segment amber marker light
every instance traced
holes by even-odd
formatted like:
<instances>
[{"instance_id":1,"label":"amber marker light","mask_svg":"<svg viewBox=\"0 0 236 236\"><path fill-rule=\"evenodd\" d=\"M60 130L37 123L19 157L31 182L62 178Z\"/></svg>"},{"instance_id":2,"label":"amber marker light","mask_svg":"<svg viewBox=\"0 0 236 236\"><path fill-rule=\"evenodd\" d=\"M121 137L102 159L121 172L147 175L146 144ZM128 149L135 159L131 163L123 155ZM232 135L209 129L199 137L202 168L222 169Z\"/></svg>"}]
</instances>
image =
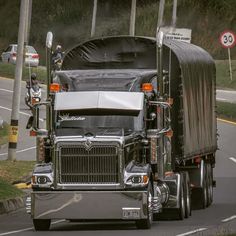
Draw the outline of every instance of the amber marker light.
<instances>
[{"instance_id":1,"label":"amber marker light","mask_svg":"<svg viewBox=\"0 0 236 236\"><path fill-rule=\"evenodd\" d=\"M147 175L144 175L143 178L143 183L146 184L147 184L149 179Z\"/></svg>"},{"instance_id":2,"label":"amber marker light","mask_svg":"<svg viewBox=\"0 0 236 236\"><path fill-rule=\"evenodd\" d=\"M145 92L152 92L153 90L153 85L150 83L143 83L142 86L142 91Z\"/></svg>"},{"instance_id":3,"label":"amber marker light","mask_svg":"<svg viewBox=\"0 0 236 236\"><path fill-rule=\"evenodd\" d=\"M173 130L168 130L170 131L165 132L165 136L169 138L171 138L173 135Z\"/></svg>"},{"instance_id":4,"label":"amber marker light","mask_svg":"<svg viewBox=\"0 0 236 236\"><path fill-rule=\"evenodd\" d=\"M30 132L30 136L33 137L37 136L37 135L36 131L32 130Z\"/></svg>"},{"instance_id":5,"label":"amber marker light","mask_svg":"<svg viewBox=\"0 0 236 236\"><path fill-rule=\"evenodd\" d=\"M60 91L60 85L57 83L53 83L51 84L50 85L50 92L55 93Z\"/></svg>"}]
</instances>

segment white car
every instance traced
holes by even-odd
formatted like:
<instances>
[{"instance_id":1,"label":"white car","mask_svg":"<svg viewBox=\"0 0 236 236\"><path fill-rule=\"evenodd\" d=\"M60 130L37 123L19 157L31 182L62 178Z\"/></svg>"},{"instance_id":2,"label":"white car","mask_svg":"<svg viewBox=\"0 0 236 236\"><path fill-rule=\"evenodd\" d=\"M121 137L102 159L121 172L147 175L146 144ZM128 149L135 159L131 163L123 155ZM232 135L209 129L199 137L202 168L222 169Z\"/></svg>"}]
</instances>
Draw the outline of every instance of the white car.
<instances>
[{"instance_id":1,"label":"white car","mask_svg":"<svg viewBox=\"0 0 236 236\"><path fill-rule=\"evenodd\" d=\"M37 67L39 64L39 55L36 51L32 46L26 46L25 61L25 65L28 66ZM8 48L3 52L1 56L2 60L2 62L7 63L16 64L17 50L17 44L10 44Z\"/></svg>"}]
</instances>

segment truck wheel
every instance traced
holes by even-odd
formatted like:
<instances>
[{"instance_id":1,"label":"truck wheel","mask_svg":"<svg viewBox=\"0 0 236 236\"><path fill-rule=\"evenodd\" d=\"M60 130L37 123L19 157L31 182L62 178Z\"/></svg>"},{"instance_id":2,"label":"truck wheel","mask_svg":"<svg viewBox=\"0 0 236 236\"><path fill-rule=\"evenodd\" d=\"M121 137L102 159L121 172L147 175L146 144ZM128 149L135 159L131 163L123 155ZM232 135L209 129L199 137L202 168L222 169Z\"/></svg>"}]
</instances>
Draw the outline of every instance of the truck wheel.
<instances>
[{"instance_id":1,"label":"truck wheel","mask_svg":"<svg viewBox=\"0 0 236 236\"><path fill-rule=\"evenodd\" d=\"M49 219L33 219L33 221L34 227L36 231L45 231L49 230L51 222L51 220Z\"/></svg>"},{"instance_id":2,"label":"truck wheel","mask_svg":"<svg viewBox=\"0 0 236 236\"><path fill-rule=\"evenodd\" d=\"M152 205L153 189L151 184L149 183L148 187L147 200L147 219L138 220L134 223L136 223L136 227L139 229L149 229L151 228L152 220L153 222Z\"/></svg>"},{"instance_id":3,"label":"truck wheel","mask_svg":"<svg viewBox=\"0 0 236 236\"><path fill-rule=\"evenodd\" d=\"M185 217L185 204L184 189L184 179L183 175L181 175L180 188L179 203L179 208L177 210L178 218L179 220L183 220Z\"/></svg>"},{"instance_id":4,"label":"truck wheel","mask_svg":"<svg viewBox=\"0 0 236 236\"><path fill-rule=\"evenodd\" d=\"M207 191L208 193L207 188L208 188L207 183L208 182L207 179L207 167L205 163L204 165L204 167L203 172L204 170L203 177L203 185L201 189L200 190L199 202L200 204L200 209L205 209L207 206L207 194L208 196Z\"/></svg>"},{"instance_id":5,"label":"truck wheel","mask_svg":"<svg viewBox=\"0 0 236 236\"><path fill-rule=\"evenodd\" d=\"M183 174L184 178L184 192L185 208L185 218L189 218L187 217L191 216L191 197L190 190L191 192L190 187L190 181L189 177L188 172L184 172Z\"/></svg>"},{"instance_id":6,"label":"truck wheel","mask_svg":"<svg viewBox=\"0 0 236 236\"><path fill-rule=\"evenodd\" d=\"M213 183L212 185L213 180L213 176L212 176L213 174L211 164L208 163L206 166L207 170L207 206L210 206L212 204L213 200Z\"/></svg>"}]
</instances>

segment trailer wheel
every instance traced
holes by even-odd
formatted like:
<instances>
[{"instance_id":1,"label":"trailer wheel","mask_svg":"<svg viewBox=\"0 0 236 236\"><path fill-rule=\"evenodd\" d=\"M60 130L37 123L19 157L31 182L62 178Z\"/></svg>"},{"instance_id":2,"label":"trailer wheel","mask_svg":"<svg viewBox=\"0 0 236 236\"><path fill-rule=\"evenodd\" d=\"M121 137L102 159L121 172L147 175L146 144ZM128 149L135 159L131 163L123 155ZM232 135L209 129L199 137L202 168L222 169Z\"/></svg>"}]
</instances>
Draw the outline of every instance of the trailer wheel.
<instances>
[{"instance_id":1,"label":"trailer wheel","mask_svg":"<svg viewBox=\"0 0 236 236\"><path fill-rule=\"evenodd\" d=\"M203 185L201 189L200 190L200 194L199 199L200 207L198 208L203 209L205 209L207 206L208 191L207 190L208 186L206 185L208 184L207 181L208 183L207 178L207 166L206 164L202 164L204 165L203 172Z\"/></svg>"},{"instance_id":2,"label":"trailer wheel","mask_svg":"<svg viewBox=\"0 0 236 236\"><path fill-rule=\"evenodd\" d=\"M210 206L212 204L213 200L213 183L212 185L213 179L213 174L211 164L208 163L206 166L207 170L207 206Z\"/></svg>"},{"instance_id":3,"label":"trailer wheel","mask_svg":"<svg viewBox=\"0 0 236 236\"><path fill-rule=\"evenodd\" d=\"M34 227L36 231L45 231L49 230L51 222L51 220L49 219L33 219L33 221Z\"/></svg>"},{"instance_id":4,"label":"trailer wheel","mask_svg":"<svg viewBox=\"0 0 236 236\"><path fill-rule=\"evenodd\" d=\"M147 201L147 208L146 206L147 212L147 219L136 220L135 223L137 228L140 229L150 229L151 227L152 222L153 220L152 205L153 189L151 184L150 182L148 186Z\"/></svg>"}]
</instances>

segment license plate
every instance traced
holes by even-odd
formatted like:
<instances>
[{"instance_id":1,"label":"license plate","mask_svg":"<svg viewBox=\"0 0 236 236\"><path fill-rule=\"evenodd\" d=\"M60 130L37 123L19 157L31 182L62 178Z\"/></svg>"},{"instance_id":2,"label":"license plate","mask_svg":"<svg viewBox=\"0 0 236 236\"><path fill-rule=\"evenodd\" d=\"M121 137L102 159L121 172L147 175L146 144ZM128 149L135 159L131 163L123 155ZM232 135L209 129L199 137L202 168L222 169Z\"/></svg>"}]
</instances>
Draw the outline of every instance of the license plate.
<instances>
[{"instance_id":1,"label":"license plate","mask_svg":"<svg viewBox=\"0 0 236 236\"><path fill-rule=\"evenodd\" d=\"M123 214L123 219L140 219L140 208L122 208Z\"/></svg>"}]
</instances>

